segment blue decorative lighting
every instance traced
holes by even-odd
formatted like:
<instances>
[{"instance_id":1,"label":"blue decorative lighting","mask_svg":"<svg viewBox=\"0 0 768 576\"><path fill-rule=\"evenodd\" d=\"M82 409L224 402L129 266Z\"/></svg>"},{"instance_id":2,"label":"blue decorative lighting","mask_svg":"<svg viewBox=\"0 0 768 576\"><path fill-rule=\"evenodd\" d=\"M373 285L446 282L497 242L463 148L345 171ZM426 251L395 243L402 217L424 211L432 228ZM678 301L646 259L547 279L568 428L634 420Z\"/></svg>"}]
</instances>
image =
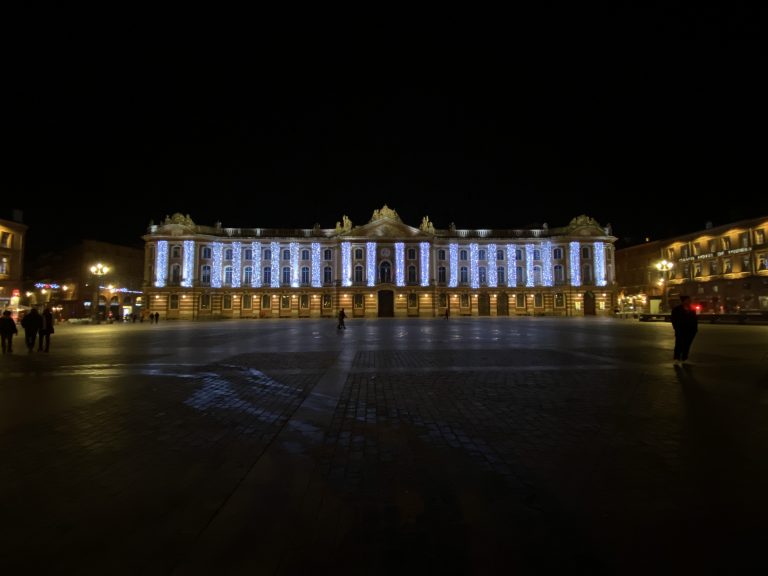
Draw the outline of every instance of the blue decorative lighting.
<instances>
[{"instance_id":1,"label":"blue decorative lighting","mask_svg":"<svg viewBox=\"0 0 768 576\"><path fill-rule=\"evenodd\" d=\"M193 283L194 271L195 247L195 242L192 240L185 240L183 243L183 257L182 272L181 287L192 287Z\"/></svg>"},{"instance_id":2,"label":"blue decorative lighting","mask_svg":"<svg viewBox=\"0 0 768 576\"><path fill-rule=\"evenodd\" d=\"M532 287L535 285L534 268L534 260L533 255L534 249L534 245L530 243L525 244L526 260L526 287Z\"/></svg>"},{"instance_id":3,"label":"blue decorative lighting","mask_svg":"<svg viewBox=\"0 0 768 576\"><path fill-rule=\"evenodd\" d=\"M341 242L342 254L342 286L347 287L352 285L351 245L350 242Z\"/></svg>"},{"instance_id":4,"label":"blue decorative lighting","mask_svg":"<svg viewBox=\"0 0 768 576\"><path fill-rule=\"evenodd\" d=\"M581 286L580 271L580 246L579 242L574 241L569 243L569 257L571 286Z\"/></svg>"},{"instance_id":5,"label":"blue decorative lighting","mask_svg":"<svg viewBox=\"0 0 768 576\"><path fill-rule=\"evenodd\" d=\"M223 253L223 243L219 242L213 242L212 246L212 259L211 282L211 286L214 288L222 288L222 275Z\"/></svg>"},{"instance_id":6,"label":"blue decorative lighting","mask_svg":"<svg viewBox=\"0 0 768 576\"><path fill-rule=\"evenodd\" d=\"M596 285L599 286L604 286L607 284L606 280L605 257L605 245L601 242L594 242L594 261Z\"/></svg>"},{"instance_id":7,"label":"blue decorative lighting","mask_svg":"<svg viewBox=\"0 0 768 576\"><path fill-rule=\"evenodd\" d=\"M251 287L258 288L262 287L262 260L261 243L257 242L252 242L251 245L253 261L253 269Z\"/></svg>"},{"instance_id":8,"label":"blue decorative lighting","mask_svg":"<svg viewBox=\"0 0 768 576\"><path fill-rule=\"evenodd\" d=\"M313 242L311 246L312 251L311 254L311 275L312 273L311 281L312 287L318 288L322 286L321 269L321 245L317 242Z\"/></svg>"},{"instance_id":9,"label":"blue decorative lighting","mask_svg":"<svg viewBox=\"0 0 768 576\"><path fill-rule=\"evenodd\" d=\"M516 248L516 244L506 244L507 260L507 287L515 287L517 283Z\"/></svg>"},{"instance_id":10,"label":"blue decorative lighting","mask_svg":"<svg viewBox=\"0 0 768 576\"><path fill-rule=\"evenodd\" d=\"M450 243L449 246L449 265L450 269L449 282L448 287L454 288L458 286L458 243Z\"/></svg>"},{"instance_id":11,"label":"blue decorative lighting","mask_svg":"<svg viewBox=\"0 0 768 576\"><path fill-rule=\"evenodd\" d=\"M241 242L236 241L232 243L233 258L232 256L232 287L239 288L241 285L241 263L242 251Z\"/></svg>"},{"instance_id":12,"label":"blue decorative lighting","mask_svg":"<svg viewBox=\"0 0 768 576\"><path fill-rule=\"evenodd\" d=\"M420 285L424 287L429 286L430 255L430 245L427 241L420 243Z\"/></svg>"},{"instance_id":13,"label":"blue decorative lighting","mask_svg":"<svg viewBox=\"0 0 768 576\"><path fill-rule=\"evenodd\" d=\"M164 240L157 241L157 255L155 265L155 287L161 288L166 286L168 263L168 242Z\"/></svg>"},{"instance_id":14,"label":"blue decorative lighting","mask_svg":"<svg viewBox=\"0 0 768 576\"><path fill-rule=\"evenodd\" d=\"M473 290L479 288L478 260L478 243L470 243L470 286Z\"/></svg>"},{"instance_id":15,"label":"blue decorative lighting","mask_svg":"<svg viewBox=\"0 0 768 576\"><path fill-rule=\"evenodd\" d=\"M371 287L375 285L376 279L376 242L366 242L366 264L367 286Z\"/></svg>"},{"instance_id":16,"label":"blue decorative lighting","mask_svg":"<svg viewBox=\"0 0 768 576\"><path fill-rule=\"evenodd\" d=\"M487 274L488 282L488 286L494 288L498 286L497 261L497 248L496 244L489 244L487 247L487 251L488 255L487 258L488 276Z\"/></svg>"},{"instance_id":17,"label":"blue decorative lighting","mask_svg":"<svg viewBox=\"0 0 768 576\"><path fill-rule=\"evenodd\" d=\"M405 286L404 261L404 243L399 242L395 244L395 259L396 281L397 286Z\"/></svg>"},{"instance_id":18,"label":"blue decorative lighting","mask_svg":"<svg viewBox=\"0 0 768 576\"><path fill-rule=\"evenodd\" d=\"M549 287L554 286L553 277L552 252L552 246L551 241L548 240L543 242L541 246L542 258L542 277L543 285Z\"/></svg>"},{"instance_id":19,"label":"blue decorative lighting","mask_svg":"<svg viewBox=\"0 0 768 576\"><path fill-rule=\"evenodd\" d=\"M290 252L291 274L291 287L299 287L300 282L299 261L299 244L296 242L291 242L289 245Z\"/></svg>"},{"instance_id":20,"label":"blue decorative lighting","mask_svg":"<svg viewBox=\"0 0 768 576\"><path fill-rule=\"evenodd\" d=\"M33 285L37 288L48 289L58 289L62 286L56 283L44 283L38 282Z\"/></svg>"},{"instance_id":21,"label":"blue decorative lighting","mask_svg":"<svg viewBox=\"0 0 768 576\"><path fill-rule=\"evenodd\" d=\"M278 242L270 242L271 258L271 276L270 287L274 288L278 288L280 285L280 246Z\"/></svg>"}]
</instances>

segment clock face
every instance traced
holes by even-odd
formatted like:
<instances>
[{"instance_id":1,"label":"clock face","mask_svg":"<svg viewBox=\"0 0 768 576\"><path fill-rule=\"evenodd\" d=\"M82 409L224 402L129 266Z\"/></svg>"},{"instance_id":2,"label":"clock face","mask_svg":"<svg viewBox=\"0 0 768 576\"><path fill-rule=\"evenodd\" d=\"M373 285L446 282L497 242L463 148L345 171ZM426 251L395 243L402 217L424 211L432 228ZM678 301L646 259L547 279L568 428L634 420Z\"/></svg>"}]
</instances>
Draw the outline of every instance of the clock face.
<instances>
[{"instance_id":1,"label":"clock face","mask_svg":"<svg viewBox=\"0 0 768 576\"><path fill-rule=\"evenodd\" d=\"M384 257L389 257L390 255L390 249L386 248L383 248L381 251L381 255Z\"/></svg>"}]
</instances>

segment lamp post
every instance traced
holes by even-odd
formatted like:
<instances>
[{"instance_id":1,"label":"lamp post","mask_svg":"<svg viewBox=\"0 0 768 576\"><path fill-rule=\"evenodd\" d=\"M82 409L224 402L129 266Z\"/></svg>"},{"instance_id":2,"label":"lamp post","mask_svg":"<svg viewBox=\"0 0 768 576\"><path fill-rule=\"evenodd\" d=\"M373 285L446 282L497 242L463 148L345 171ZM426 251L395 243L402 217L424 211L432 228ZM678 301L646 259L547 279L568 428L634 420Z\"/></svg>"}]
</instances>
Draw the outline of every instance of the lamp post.
<instances>
[{"instance_id":1,"label":"lamp post","mask_svg":"<svg viewBox=\"0 0 768 576\"><path fill-rule=\"evenodd\" d=\"M92 304L92 324L100 324L98 305L99 303L99 286L100 278L109 272L109 267L99 263L89 268L94 278L94 296Z\"/></svg>"},{"instance_id":2,"label":"lamp post","mask_svg":"<svg viewBox=\"0 0 768 576\"><path fill-rule=\"evenodd\" d=\"M665 312L669 310L668 301L668 291L666 283L667 283L669 272L675 264L664 259L656 263L656 267L661 273L662 277L659 283L662 291L662 300Z\"/></svg>"}]
</instances>

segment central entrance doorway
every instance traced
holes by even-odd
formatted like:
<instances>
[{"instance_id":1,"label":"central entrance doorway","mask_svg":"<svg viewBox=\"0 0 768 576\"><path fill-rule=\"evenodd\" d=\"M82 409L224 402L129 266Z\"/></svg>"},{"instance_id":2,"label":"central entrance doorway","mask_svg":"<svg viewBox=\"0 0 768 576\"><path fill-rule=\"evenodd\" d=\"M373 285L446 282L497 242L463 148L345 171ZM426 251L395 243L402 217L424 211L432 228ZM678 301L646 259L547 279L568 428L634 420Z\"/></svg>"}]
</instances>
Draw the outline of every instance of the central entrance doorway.
<instances>
[{"instance_id":1,"label":"central entrance doorway","mask_svg":"<svg viewBox=\"0 0 768 576\"><path fill-rule=\"evenodd\" d=\"M378 292L378 317L394 317L394 292L391 290L382 290Z\"/></svg>"}]
</instances>

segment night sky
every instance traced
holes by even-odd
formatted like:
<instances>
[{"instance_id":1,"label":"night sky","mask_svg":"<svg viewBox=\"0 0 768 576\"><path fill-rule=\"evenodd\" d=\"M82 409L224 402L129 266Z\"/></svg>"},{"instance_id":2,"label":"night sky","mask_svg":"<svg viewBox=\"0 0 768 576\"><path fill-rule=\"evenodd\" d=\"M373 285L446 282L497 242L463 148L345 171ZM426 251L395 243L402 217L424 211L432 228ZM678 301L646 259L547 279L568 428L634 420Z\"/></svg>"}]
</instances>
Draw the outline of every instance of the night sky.
<instances>
[{"instance_id":1,"label":"night sky","mask_svg":"<svg viewBox=\"0 0 768 576\"><path fill-rule=\"evenodd\" d=\"M625 241L664 237L768 213L765 170L764 66L757 8L689 9L672 2L650 3L624 2L611 13L585 13L582 6L546 9L543 15L486 15L477 22L460 14L372 28L361 26L315 31L310 22L274 24L263 20L247 34L221 27L181 32L164 24L100 30L98 37L62 26L55 11L18 34L24 45L14 44L6 73L6 163L2 207L23 209L31 255L51 244L86 238L138 244L149 222L180 211L201 224L252 227L331 227L346 213L356 225L367 222L373 210L387 204L412 226L428 215L437 228L510 228L565 225L578 214L591 215Z\"/></svg>"}]
</instances>

